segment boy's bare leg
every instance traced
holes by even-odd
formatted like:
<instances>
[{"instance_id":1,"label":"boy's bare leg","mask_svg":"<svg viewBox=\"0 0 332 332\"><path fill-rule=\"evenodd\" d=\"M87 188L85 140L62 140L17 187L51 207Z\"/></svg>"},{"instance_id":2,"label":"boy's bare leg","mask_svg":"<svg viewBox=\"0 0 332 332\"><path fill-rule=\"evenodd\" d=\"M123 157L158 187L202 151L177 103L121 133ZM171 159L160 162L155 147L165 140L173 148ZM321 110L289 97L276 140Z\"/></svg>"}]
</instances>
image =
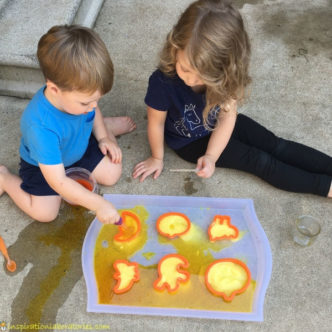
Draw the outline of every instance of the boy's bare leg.
<instances>
[{"instance_id":1,"label":"boy's bare leg","mask_svg":"<svg viewBox=\"0 0 332 332\"><path fill-rule=\"evenodd\" d=\"M56 195L52 196L36 196L29 194L21 189L20 184L21 186L22 181L19 177L9 172L5 166L0 165L0 196L5 192L10 196L17 206L32 218L39 221L44 222L48 222L54 220L58 214L59 209L61 201L61 197Z\"/></svg>"},{"instance_id":2,"label":"boy's bare leg","mask_svg":"<svg viewBox=\"0 0 332 332\"><path fill-rule=\"evenodd\" d=\"M121 175L122 169L122 163L117 164L113 163L109 157L105 156L100 162L97 166L92 173L96 179L97 183L108 186L114 185L119 179ZM118 117L105 117L104 122L106 129L108 132L115 136L123 135L132 131L136 129L136 124L130 117L126 116L122 116Z\"/></svg>"},{"instance_id":3,"label":"boy's bare leg","mask_svg":"<svg viewBox=\"0 0 332 332\"><path fill-rule=\"evenodd\" d=\"M330 188L328 195L329 198L332 198L332 182Z\"/></svg>"},{"instance_id":4,"label":"boy's bare leg","mask_svg":"<svg viewBox=\"0 0 332 332\"><path fill-rule=\"evenodd\" d=\"M125 134L130 132L136 129L136 124L130 117L126 116L121 116L119 117L105 117L104 120L105 125L107 130L112 132L114 136L117 136Z\"/></svg>"},{"instance_id":5,"label":"boy's bare leg","mask_svg":"<svg viewBox=\"0 0 332 332\"><path fill-rule=\"evenodd\" d=\"M109 157L105 156L99 163L96 167L92 173L99 184L107 186L111 186L115 184L119 179L121 175L122 169L122 165L121 163L117 164L113 163Z\"/></svg>"}]
</instances>

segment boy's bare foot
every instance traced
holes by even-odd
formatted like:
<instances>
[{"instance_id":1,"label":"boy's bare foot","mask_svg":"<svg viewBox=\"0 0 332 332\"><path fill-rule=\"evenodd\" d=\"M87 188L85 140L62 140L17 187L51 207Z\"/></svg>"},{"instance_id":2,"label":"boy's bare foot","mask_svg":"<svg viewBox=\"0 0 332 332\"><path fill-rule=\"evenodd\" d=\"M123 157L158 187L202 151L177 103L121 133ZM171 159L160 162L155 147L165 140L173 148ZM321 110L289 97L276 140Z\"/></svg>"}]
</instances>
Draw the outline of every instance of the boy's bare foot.
<instances>
[{"instance_id":1,"label":"boy's bare foot","mask_svg":"<svg viewBox=\"0 0 332 332\"><path fill-rule=\"evenodd\" d=\"M128 133L136 129L136 123L128 116L121 116L119 117L105 117L104 120L105 125L107 130L109 130L114 134L112 135L117 136Z\"/></svg>"},{"instance_id":2,"label":"boy's bare foot","mask_svg":"<svg viewBox=\"0 0 332 332\"><path fill-rule=\"evenodd\" d=\"M5 166L1 165L0 166L0 196L4 193L3 186L3 182L4 178L9 172L7 168Z\"/></svg>"}]
</instances>

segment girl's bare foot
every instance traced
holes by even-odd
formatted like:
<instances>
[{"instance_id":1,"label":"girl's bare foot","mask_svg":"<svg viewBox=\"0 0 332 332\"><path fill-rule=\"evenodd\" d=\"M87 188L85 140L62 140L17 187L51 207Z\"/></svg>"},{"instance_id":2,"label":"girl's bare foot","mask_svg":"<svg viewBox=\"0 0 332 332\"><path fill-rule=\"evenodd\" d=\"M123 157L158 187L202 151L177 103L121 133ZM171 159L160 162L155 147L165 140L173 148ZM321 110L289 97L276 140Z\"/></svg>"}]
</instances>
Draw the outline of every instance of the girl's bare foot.
<instances>
[{"instance_id":1,"label":"girl's bare foot","mask_svg":"<svg viewBox=\"0 0 332 332\"><path fill-rule=\"evenodd\" d=\"M136 123L128 116L121 116L119 117L108 117L104 118L104 122L107 130L109 130L114 134L112 135L117 136L128 133L136 129Z\"/></svg>"},{"instance_id":2,"label":"girl's bare foot","mask_svg":"<svg viewBox=\"0 0 332 332\"><path fill-rule=\"evenodd\" d=\"M8 169L5 166L1 165L0 166L0 196L4 193L3 184L4 177L9 173Z\"/></svg>"}]
</instances>

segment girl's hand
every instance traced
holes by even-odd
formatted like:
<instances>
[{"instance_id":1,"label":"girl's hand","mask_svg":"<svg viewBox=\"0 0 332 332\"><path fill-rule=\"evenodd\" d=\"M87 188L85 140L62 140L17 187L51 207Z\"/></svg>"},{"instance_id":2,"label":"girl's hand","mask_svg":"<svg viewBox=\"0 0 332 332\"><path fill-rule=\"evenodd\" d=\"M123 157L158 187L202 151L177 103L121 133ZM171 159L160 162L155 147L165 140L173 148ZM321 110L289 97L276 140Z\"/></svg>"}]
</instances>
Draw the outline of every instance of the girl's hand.
<instances>
[{"instance_id":1,"label":"girl's hand","mask_svg":"<svg viewBox=\"0 0 332 332\"><path fill-rule=\"evenodd\" d=\"M215 163L214 159L210 156L209 155L205 155L201 157L200 157L197 162L197 168L196 166L197 171L196 174L201 177L204 178L208 178L212 176L215 170Z\"/></svg>"},{"instance_id":2,"label":"girl's hand","mask_svg":"<svg viewBox=\"0 0 332 332\"><path fill-rule=\"evenodd\" d=\"M134 179L140 176L141 176L140 181L140 183L144 181L146 177L154 173L153 178L153 179L157 179L161 173L163 168L163 160L158 159L151 157L147 159L146 160L139 163L134 167L133 176Z\"/></svg>"},{"instance_id":3,"label":"girl's hand","mask_svg":"<svg viewBox=\"0 0 332 332\"><path fill-rule=\"evenodd\" d=\"M122 152L119 146L118 146L116 142L114 142L110 139L107 137L103 137L105 138L100 139L99 143L99 147L101 151L104 155L107 155L108 154L112 162L116 164L121 163L122 159Z\"/></svg>"},{"instance_id":4,"label":"girl's hand","mask_svg":"<svg viewBox=\"0 0 332 332\"><path fill-rule=\"evenodd\" d=\"M113 224L119 221L120 217L120 216L114 206L109 202L105 200L103 200L103 204L99 205L95 212L96 212L96 216L101 223L106 224Z\"/></svg>"}]
</instances>

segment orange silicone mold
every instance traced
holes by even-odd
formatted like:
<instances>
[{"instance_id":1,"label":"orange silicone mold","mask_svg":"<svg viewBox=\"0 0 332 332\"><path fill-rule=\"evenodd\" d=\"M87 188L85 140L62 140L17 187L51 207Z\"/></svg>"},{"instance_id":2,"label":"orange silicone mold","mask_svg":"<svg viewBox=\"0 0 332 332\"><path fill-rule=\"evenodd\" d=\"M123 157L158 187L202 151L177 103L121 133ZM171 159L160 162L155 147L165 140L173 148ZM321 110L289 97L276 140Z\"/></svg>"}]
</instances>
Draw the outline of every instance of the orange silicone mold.
<instances>
[{"instance_id":1,"label":"orange silicone mold","mask_svg":"<svg viewBox=\"0 0 332 332\"><path fill-rule=\"evenodd\" d=\"M130 262L126 260L116 260L113 264L113 266L116 272L115 271L114 277L117 281L117 282L113 289L114 293L119 294L125 293L126 292L130 290L134 283L134 282L138 281L140 277L138 268L138 264L135 262Z\"/></svg>"},{"instance_id":2,"label":"orange silicone mold","mask_svg":"<svg viewBox=\"0 0 332 332\"><path fill-rule=\"evenodd\" d=\"M188 260L184 257L178 254L168 254L161 259L158 264L158 274L159 278L154 282L153 286L156 290L161 291L165 289L169 292L175 292L179 287L181 283L185 283L189 280L190 276L188 271L181 270L181 268L188 268L189 264Z\"/></svg>"},{"instance_id":3,"label":"orange silicone mold","mask_svg":"<svg viewBox=\"0 0 332 332\"><path fill-rule=\"evenodd\" d=\"M215 295L220 296L226 301L232 301L236 295L245 292L249 285L251 280L251 275L250 271L246 265L241 261L236 259L228 258L220 259L215 261L209 265L205 273L205 283L208 289L211 293Z\"/></svg>"},{"instance_id":4,"label":"orange silicone mold","mask_svg":"<svg viewBox=\"0 0 332 332\"><path fill-rule=\"evenodd\" d=\"M239 231L235 226L231 224L231 220L230 216L216 215L211 223L208 228L208 233L210 241L213 242L217 240L230 239L235 239L239 236Z\"/></svg>"},{"instance_id":5,"label":"orange silicone mold","mask_svg":"<svg viewBox=\"0 0 332 332\"><path fill-rule=\"evenodd\" d=\"M185 214L176 212L170 212L163 214L157 219L156 226L158 232L162 235L171 239L185 234L190 230L191 224L190 220L189 219Z\"/></svg>"},{"instance_id":6,"label":"orange silicone mold","mask_svg":"<svg viewBox=\"0 0 332 332\"><path fill-rule=\"evenodd\" d=\"M114 236L114 240L120 242L128 242L132 240L137 237L140 232L141 228L141 223L138 216L135 214L129 211L125 211L121 212L122 224L118 226L119 228L119 232Z\"/></svg>"}]
</instances>

